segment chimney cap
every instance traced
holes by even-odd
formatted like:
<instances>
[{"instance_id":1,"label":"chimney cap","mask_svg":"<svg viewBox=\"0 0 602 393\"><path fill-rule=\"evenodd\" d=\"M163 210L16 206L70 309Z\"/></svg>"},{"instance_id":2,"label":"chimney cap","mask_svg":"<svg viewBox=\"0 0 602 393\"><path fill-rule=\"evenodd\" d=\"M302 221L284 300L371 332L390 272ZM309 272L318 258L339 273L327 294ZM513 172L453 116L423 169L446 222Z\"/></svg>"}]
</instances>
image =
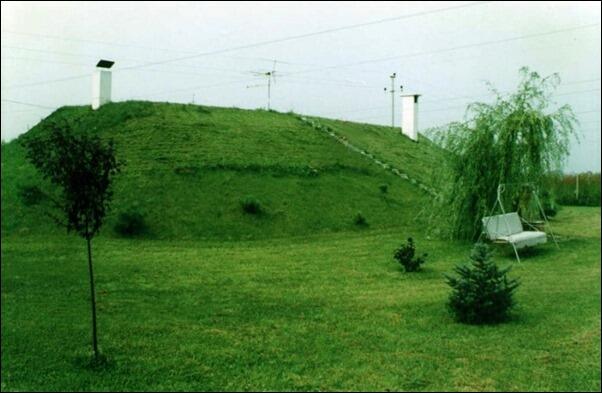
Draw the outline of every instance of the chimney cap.
<instances>
[{"instance_id":1,"label":"chimney cap","mask_svg":"<svg viewBox=\"0 0 602 393\"><path fill-rule=\"evenodd\" d=\"M106 60L102 59L97 63L96 67L109 69L110 68L113 66L114 62L115 61Z\"/></svg>"}]
</instances>

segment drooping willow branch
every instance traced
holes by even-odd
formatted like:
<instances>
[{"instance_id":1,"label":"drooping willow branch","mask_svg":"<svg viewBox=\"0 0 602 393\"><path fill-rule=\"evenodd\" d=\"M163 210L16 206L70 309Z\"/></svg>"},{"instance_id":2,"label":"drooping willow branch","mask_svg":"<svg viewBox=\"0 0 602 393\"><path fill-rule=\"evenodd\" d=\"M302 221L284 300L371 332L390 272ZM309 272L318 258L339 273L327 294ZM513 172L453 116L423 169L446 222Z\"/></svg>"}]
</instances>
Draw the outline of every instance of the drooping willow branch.
<instances>
[{"instance_id":1,"label":"drooping willow branch","mask_svg":"<svg viewBox=\"0 0 602 393\"><path fill-rule=\"evenodd\" d=\"M494 103L473 103L468 106L464 121L452 123L432 131L435 141L447 152L443 170L437 172L440 197L435 200L436 204L432 218L432 225L442 229L444 236L459 239L475 239L481 230L481 219L493 205L499 183L510 184L530 183L538 187L543 186L544 175L552 171L561 169L569 152L571 137L575 135L576 118L569 105L555 108L551 95L560 82L558 75L554 74L545 78L523 66L520 71L521 79L516 92L505 96L492 88ZM518 209L521 202L520 188L516 188L509 197L510 208Z\"/></svg>"}]
</instances>

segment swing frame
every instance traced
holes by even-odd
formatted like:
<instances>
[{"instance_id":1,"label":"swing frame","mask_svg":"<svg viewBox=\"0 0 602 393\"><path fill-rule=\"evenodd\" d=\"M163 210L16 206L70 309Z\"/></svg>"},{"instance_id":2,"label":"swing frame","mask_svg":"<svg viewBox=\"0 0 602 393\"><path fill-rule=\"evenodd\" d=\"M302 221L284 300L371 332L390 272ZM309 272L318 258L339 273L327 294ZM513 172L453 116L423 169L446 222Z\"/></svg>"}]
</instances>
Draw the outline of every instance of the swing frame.
<instances>
[{"instance_id":1,"label":"swing frame","mask_svg":"<svg viewBox=\"0 0 602 393\"><path fill-rule=\"evenodd\" d=\"M531 194L534 198L543 219L544 225L544 230L541 231L529 222L525 220L517 214L520 220L521 225L526 224L535 231L545 233L547 238L548 232L550 234L557 248L560 248L555 235L551 228L551 226L539 199L536 187L531 183L520 183L520 185L529 187ZM498 204L502 213L501 215L509 233L510 231L510 224L508 221L507 214L504 208L502 200L502 194L506 188L506 184L500 183L497 188L497 193L496 200L488 216L483 221L483 228L479 237L479 241L486 232L491 219L500 215L493 215L495 209ZM492 238L488 235L489 240L495 243L509 243L513 249L518 263L521 262L515 242L500 239Z\"/></svg>"}]
</instances>

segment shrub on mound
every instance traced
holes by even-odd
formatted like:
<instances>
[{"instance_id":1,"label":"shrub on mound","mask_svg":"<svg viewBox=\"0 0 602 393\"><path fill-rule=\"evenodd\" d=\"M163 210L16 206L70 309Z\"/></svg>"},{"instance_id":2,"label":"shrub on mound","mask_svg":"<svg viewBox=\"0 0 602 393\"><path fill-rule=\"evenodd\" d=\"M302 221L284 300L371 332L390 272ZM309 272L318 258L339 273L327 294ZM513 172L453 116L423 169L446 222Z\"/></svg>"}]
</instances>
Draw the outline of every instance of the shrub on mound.
<instances>
[{"instance_id":1,"label":"shrub on mound","mask_svg":"<svg viewBox=\"0 0 602 393\"><path fill-rule=\"evenodd\" d=\"M142 235L148 233L148 228L143 214L136 210L130 210L119 213L117 220L114 226L115 232L122 236L127 237L133 237Z\"/></svg>"},{"instance_id":2,"label":"shrub on mound","mask_svg":"<svg viewBox=\"0 0 602 393\"><path fill-rule=\"evenodd\" d=\"M365 217L361 212L357 212L353 219L354 224L360 227L366 227L369 225L366 218Z\"/></svg>"},{"instance_id":3,"label":"shrub on mound","mask_svg":"<svg viewBox=\"0 0 602 393\"><path fill-rule=\"evenodd\" d=\"M264 212L261 204L259 200L251 196L247 196L240 202L242 209L245 213L255 215L259 215Z\"/></svg>"},{"instance_id":4,"label":"shrub on mound","mask_svg":"<svg viewBox=\"0 0 602 393\"><path fill-rule=\"evenodd\" d=\"M28 185L19 187L18 192L19 197L22 203L26 206L31 206L36 205L40 203L45 199L45 195L41 189L36 185Z\"/></svg>"}]
</instances>

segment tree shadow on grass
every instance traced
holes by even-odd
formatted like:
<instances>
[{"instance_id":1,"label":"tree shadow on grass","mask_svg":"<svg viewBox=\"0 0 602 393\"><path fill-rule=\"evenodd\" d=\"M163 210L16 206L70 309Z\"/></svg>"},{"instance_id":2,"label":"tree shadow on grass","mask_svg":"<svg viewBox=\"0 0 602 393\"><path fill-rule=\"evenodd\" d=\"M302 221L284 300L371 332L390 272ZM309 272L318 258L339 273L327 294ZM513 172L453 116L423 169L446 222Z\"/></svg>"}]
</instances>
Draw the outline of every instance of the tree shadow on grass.
<instances>
[{"instance_id":1,"label":"tree shadow on grass","mask_svg":"<svg viewBox=\"0 0 602 393\"><path fill-rule=\"evenodd\" d=\"M533 262L541 260L541 259L552 255L558 251L558 248L552 243L543 246L527 247L518 250L521 263L529 261ZM494 247L495 252L495 256L504 261L509 261L511 260L516 262L516 257L513 249L511 245L504 245Z\"/></svg>"},{"instance_id":2,"label":"tree shadow on grass","mask_svg":"<svg viewBox=\"0 0 602 393\"><path fill-rule=\"evenodd\" d=\"M96 357L91 353L79 353L74 358L74 364L76 368L89 371L100 372L109 371L115 368L116 364L114 360L105 355L101 353Z\"/></svg>"}]
</instances>

